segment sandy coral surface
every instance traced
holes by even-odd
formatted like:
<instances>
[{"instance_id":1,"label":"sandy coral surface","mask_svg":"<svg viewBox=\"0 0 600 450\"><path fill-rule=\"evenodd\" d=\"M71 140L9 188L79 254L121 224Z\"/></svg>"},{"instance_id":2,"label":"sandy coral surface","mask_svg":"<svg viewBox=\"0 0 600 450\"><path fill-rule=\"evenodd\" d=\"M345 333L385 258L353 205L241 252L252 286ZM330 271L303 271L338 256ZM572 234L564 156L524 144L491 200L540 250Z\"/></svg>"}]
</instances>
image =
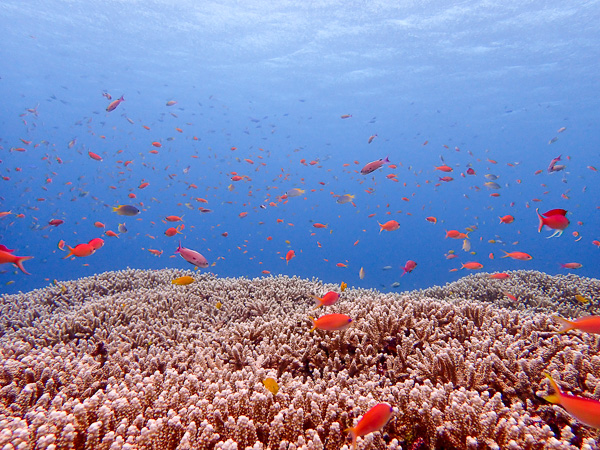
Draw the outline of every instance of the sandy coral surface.
<instances>
[{"instance_id":1,"label":"sandy coral surface","mask_svg":"<svg viewBox=\"0 0 600 450\"><path fill-rule=\"evenodd\" d=\"M574 276L552 276L532 271L512 272L510 280L491 280L484 274L472 275L442 287L396 294L348 288L336 305L311 312L315 302L311 297L339 287L312 280L280 276L254 279L230 278L173 270L125 270L64 282L36 291L2 297L0 323L0 449L301 449L340 449L351 444L344 430L376 403L389 402L396 412L383 430L358 439L358 449L496 449L597 448L598 432L575 421L561 407L549 404L540 397L551 391L543 373L549 372L565 392L600 399L600 337L578 331L558 335L552 313L573 317L594 314L600 297L600 281ZM310 313L322 315L333 311L351 316L354 324L344 331L310 333ZM171 280L186 273L197 280L188 286L171 285ZM268 377L276 379L280 389L274 396L261 382ZM576 301L576 293L592 299L587 305ZM505 291L517 297L517 302L507 299Z\"/></svg>"}]
</instances>

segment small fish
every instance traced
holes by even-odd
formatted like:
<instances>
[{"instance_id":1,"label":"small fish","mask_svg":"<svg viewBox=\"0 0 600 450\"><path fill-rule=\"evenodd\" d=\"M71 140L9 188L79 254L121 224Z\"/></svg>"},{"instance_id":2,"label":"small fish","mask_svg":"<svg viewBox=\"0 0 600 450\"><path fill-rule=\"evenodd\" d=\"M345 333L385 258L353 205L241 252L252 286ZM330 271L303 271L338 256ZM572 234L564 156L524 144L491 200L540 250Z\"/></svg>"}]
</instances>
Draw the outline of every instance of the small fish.
<instances>
[{"instance_id":1,"label":"small fish","mask_svg":"<svg viewBox=\"0 0 600 450\"><path fill-rule=\"evenodd\" d=\"M312 332L318 329L328 331L337 331L342 330L348 327L352 323L352 319L348 316L343 314L328 314L316 319L312 317L308 317L313 321L313 328L309 331Z\"/></svg>"},{"instance_id":2,"label":"small fish","mask_svg":"<svg viewBox=\"0 0 600 450\"><path fill-rule=\"evenodd\" d=\"M343 119L351 118L353 116L350 114L344 114L340 116L342 120Z\"/></svg>"},{"instance_id":3,"label":"small fish","mask_svg":"<svg viewBox=\"0 0 600 450\"><path fill-rule=\"evenodd\" d=\"M178 103L176 102L178 101L171 100L166 102L166 106L172 106Z\"/></svg>"},{"instance_id":4,"label":"small fish","mask_svg":"<svg viewBox=\"0 0 600 450\"><path fill-rule=\"evenodd\" d=\"M95 249L93 250L97 250L100 248L104 246L104 240L101 238L93 238L87 243L90 245Z\"/></svg>"},{"instance_id":5,"label":"small fish","mask_svg":"<svg viewBox=\"0 0 600 450\"><path fill-rule=\"evenodd\" d=\"M462 248L463 251L468 252L471 250L471 245L469 239L464 239L463 243Z\"/></svg>"},{"instance_id":6,"label":"small fish","mask_svg":"<svg viewBox=\"0 0 600 450\"><path fill-rule=\"evenodd\" d=\"M330 306L336 303L339 298L339 294L338 293L333 291L329 291L322 297L311 295L311 297L315 299L315 303L316 307L312 309L317 309L323 306Z\"/></svg>"},{"instance_id":7,"label":"small fish","mask_svg":"<svg viewBox=\"0 0 600 450\"><path fill-rule=\"evenodd\" d=\"M290 260L296 256L294 250L289 250L286 255L285 259L286 261L286 265L288 264Z\"/></svg>"},{"instance_id":8,"label":"small fish","mask_svg":"<svg viewBox=\"0 0 600 450\"><path fill-rule=\"evenodd\" d=\"M514 222L514 217L511 215L507 215L499 217L500 219L500 224L509 224Z\"/></svg>"},{"instance_id":9,"label":"small fish","mask_svg":"<svg viewBox=\"0 0 600 450\"><path fill-rule=\"evenodd\" d=\"M436 224L437 222L437 218L433 216L429 216L431 217L426 217L426 219L428 222Z\"/></svg>"},{"instance_id":10,"label":"small fish","mask_svg":"<svg viewBox=\"0 0 600 450\"><path fill-rule=\"evenodd\" d=\"M446 230L446 234L445 238L460 239L468 239L468 233L462 233L457 230Z\"/></svg>"},{"instance_id":11,"label":"small fish","mask_svg":"<svg viewBox=\"0 0 600 450\"><path fill-rule=\"evenodd\" d=\"M483 183L485 186L491 189L500 189L501 187L498 183L491 181Z\"/></svg>"},{"instance_id":12,"label":"small fish","mask_svg":"<svg viewBox=\"0 0 600 450\"><path fill-rule=\"evenodd\" d=\"M364 175L371 173L376 170L380 168L385 164L390 162L388 157L385 157L387 158L377 160L369 163L364 166L361 170L361 173Z\"/></svg>"},{"instance_id":13,"label":"small fish","mask_svg":"<svg viewBox=\"0 0 600 450\"><path fill-rule=\"evenodd\" d=\"M120 103L124 101L124 97L123 95L118 99L113 101L107 106L106 110L107 112L111 112L112 111L118 107Z\"/></svg>"},{"instance_id":14,"label":"small fish","mask_svg":"<svg viewBox=\"0 0 600 450\"><path fill-rule=\"evenodd\" d=\"M363 267L362 266L359 272L359 277L361 280L364 279L365 275L365 271Z\"/></svg>"},{"instance_id":15,"label":"small fish","mask_svg":"<svg viewBox=\"0 0 600 450\"><path fill-rule=\"evenodd\" d=\"M195 280L193 277L189 276L181 276L183 277L179 277L171 281L173 282L170 283L177 285L188 285L194 282Z\"/></svg>"},{"instance_id":16,"label":"small fish","mask_svg":"<svg viewBox=\"0 0 600 450\"><path fill-rule=\"evenodd\" d=\"M340 289L343 293L345 291L347 287L347 283L342 281L340 285Z\"/></svg>"},{"instance_id":17,"label":"small fish","mask_svg":"<svg viewBox=\"0 0 600 450\"><path fill-rule=\"evenodd\" d=\"M140 213L140 211L137 207L130 205L120 205L117 207L113 207L113 212L115 212L119 215L124 216L134 216Z\"/></svg>"},{"instance_id":18,"label":"small fish","mask_svg":"<svg viewBox=\"0 0 600 450\"><path fill-rule=\"evenodd\" d=\"M372 143L373 141L377 136L377 134L373 134L375 135L371 135L368 140L368 144Z\"/></svg>"},{"instance_id":19,"label":"small fish","mask_svg":"<svg viewBox=\"0 0 600 450\"><path fill-rule=\"evenodd\" d=\"M128 230L127 229L125 223L118 225L118 231L121 233L127 233Z\"/></svg>"},{"instance_id":20,"label":"small fish","mask_svg":"<svg viewBox=\"0 0 600 450\"><path fill-rule=\"evenodd\" d=\"M301 189L297 188L295 188L288 190L286 193L287 197L290 198L301 196L305 191Z\"/></svg>"},{"instance_id":21,"label":"small fish","mask_svg":"<svg viewBox=\"0 0 600 450\"><path fill-rule=\"evenodd\" d=\"M554 209L542 214L539 213L539 209L536 208L536 212L538 216L539 221L538 228L538 234L542 229L545 226L556 231L551 235L547 238L559 237L568 226L569 226L570 222L568 218L566 217L567 211L563 209Z\"/></svg>"},{"instance_id":22,"label":"small fish","mask_svg":"<svg viewBox=\"0 0 600 450\"><path fill-rule=\"evenodd\" d=\"M199 253L195 251L181 246L181 240L179 246L175 253L179 253L182 257L185 260L191 264L203 268L208 268L209 264L205 257Z\"/></svg>"},{"instance_id":23,"label":"small fish","mask_svg":"<svg viewBox=\"0 0 600 450\"><path fill-rule=\"evenodd\" d=\"M548 144L552 144L556 142L558 139L558 137L553 137L553 138L549 140Z\"/></svg>"},{"instance_id":24,"label":"small fish","mask_svg":"<svg viewBox=\"0 0 600 450\"><path fill-rule=\"evenodd\" d=\"M579 294L576 294L575 297L575 299L579 302L583 304L586 304L590 302L591 301L590 299Z\"/></svg>"},{"instance_id":25,"label":"small fish","mask_svg":"<svg viewBox=\"0 0 600 450\"><path fill-rule=\"evenodd\" d=\"M475 262L468 262L461 265L461 269L465 268L471 270L478 270L483 268L483 266L481 263Z\"/></svg>"},{"instance_id":26,"label":"small fish","mask_svg":"<svg viewBox=\"0 0 600 450\"><path fill-rule=\"evenodd\" d=\"M69 252L63 259L69 258L71 256L82 257L86 257L92 255L95 251L94 247L88 243L79 244L73 248L67 245Z\"/></svg>"},{"instance_id":27,"label":"small fish","mask_svg":"<svg viewBox=\"0 0 600 450\"><path fill-rule=\"evenodd\" d=\"M490 274L488 278L493 279L501 280L510 278L510 275L506 273L497 273L493 274Z\"/></svg>"},{"instance_id":28,"label":"small fish","mask_svg":"<svg viewBox=\"0 0 600 450\"><path fill-rule=\"evenodd\" d=\"M506 254L500 258L504 258L509 257L513 259L526 261L527 260L532 260L533 258L532 256L526 253L522 252L515 251L513 252L507 252L503 250L502 251Z\"/></svg>"},{"instance_id":29,"label":"small fish","mask_svg":"<svg viewBox=\"0 0 600 450\"><path fill-rule=\"evenodd\" d=\"M355 197L355 195L348 194L344 194L344 195L339 196L336 202L340 204L345 204L351 202Z\"/></svg>"},{"instance_id":30,"label":"small fish","mask_svg":"<svg viewBox=\"0 0 600 450\"><path fill-rule=\"evenodd\" d=\"M498 179L499 177L497 175L491 174L487 174L483 176L490 181L494 181Z\"/></svg>"},{"instance_id":31,"label":"small fish","mask_svg":"<svg viewBox=\"0 0 600 450\"><path fill-rule=\"evenodd\" d=\"M466 172L469 175L475 175L476 173L476 171L472 168L468 168Z\"/></svg>"},{"instance_id":32,"label":"small fish","mask_svg":"<svg viewBox=\"0 0 600 450\"><path fill-rule=\"evenodd\" d=\"M584 266L583 265L583 264L575 262L572 262L568 263L562 263L559 265L563 268L568 269L578 269Z\"/></svg>"},{"instance_id":33,"label":"small fish","mask_svg":"<svg viewBox=\"0 0 600 450\"><path fill-rule=\"evenodd\" d=\"M278 394L279 388L279 387L275 379L274 379L270 377L263 380L263 383L266 389L269 391L274 395Z\"/></svg>"},{"instance_id":34,"label":"small fish","mask_svg":"<svg viewBox=\"0 0 600 450\"><path fill-rule=\"evenodd\" d=\"M415 261L409 260L408 260L403 268L403 272L401 275L401 277L405 275L406 273L410 273L416 268L417 264Z\"/></svg>"},{"instance_id":35,"label":"small fish","mask_svg":"<svg viewBox=\"0 0 600 450\"><path fill-rule=\"evenodd\" d=\"M222 303L219 301L217 301L215 305L215 306L219 311L222 307Z\"/></svg>"},{"instance_id":36,"label":"small fish","mask_svg":"<svg viewBox=\"0 0 600 450\"><path fill-rule=\"evenodd\" d=\"M561 405L569 414L582 423L593 428L600 429L600 402L592 398L582 397L562 392L557 384L548 373L543 374L549 379L551 387L556 392L543 398L550 403Z\"/></svg>"},{"instance_id":37,"label":"small fish","mask_svg":"<svg viewBox=\"0 0 600 450\"><path fill-rule=\"evenodd\" d=\"M64 223L64 221L60 219L53 219L48 222L49 225L57 227L58 226Z\"/></svg>"},{"instance_id":38,"label":"small fish","mask_svg":"<svg viewBox=\"0 0 600 450\"><path fill-rule=\"evenodd\" d=\"M365 413L356 426L347 428L344 432L349 432L352 439L352 445L354 450L356 450L356 446L357 438L363 436L367 435L373 432L381 430L388 422L394 413L393 409L388 403L380 403L371 408L367 413Z\"/></svg>"},{"instance_id":39,"label":"small fish","mask_svg":"<svg viewBox=\"0 0 600 450\"><path fill-rule=\"evenodd\" d=\"M391 287L394 288L396 288L400 286L400 283L399 282L396 282L392 283Z\"/></svg>"},{"instance_id":40,"label":"small fish","mask_svg":"<svg viewBox=\"0 0 600 450\"><path fill-rule=\"evenodd\" d=\"M384 270L391 270L392 268L392 266L391 266L387 265L389 266L385 266L381 269Z\"/></svg>"},{"instance_id":41,"label":"small fish","mask_svg":"<svg viewBox=\"0 0 600 450\"><path fill-rule=\"evenodd\" d=\"M383 224L382 224L378 222L380 229L379 233L384 230L387 231L393 231L398 230L400 226L398 222L394 220L391 220L387 222Z\"/></svg>"}]
</instances>

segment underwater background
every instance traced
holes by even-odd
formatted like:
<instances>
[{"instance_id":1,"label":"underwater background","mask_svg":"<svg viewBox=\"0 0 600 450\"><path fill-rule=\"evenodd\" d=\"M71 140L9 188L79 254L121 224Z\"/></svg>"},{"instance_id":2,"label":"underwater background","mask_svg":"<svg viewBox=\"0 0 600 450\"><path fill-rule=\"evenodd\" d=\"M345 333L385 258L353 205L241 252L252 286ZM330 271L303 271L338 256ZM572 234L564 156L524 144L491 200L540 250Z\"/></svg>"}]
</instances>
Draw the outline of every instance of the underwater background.
<instances>
[{"instance_id":1,"label":"underwater background","mask_svg":"<svg viewBox=\"0 0 600 450\"><path fill-rule=\"evenodd\" d=\"M423 288L456 280L470 271L460 265L478 261L486 272L526 269L598 277L600 168L599 2L509 1L500 4L478 1L353 2L245 1L106 1L100 2L3 0L0 4L0 213L0 242L19 256L34 256L23 263L30 276L8 264L0 266L1 293L28 291L54 282L125 268L191 268L176 252L179 243L206 256L210 271L220 276L257 276L284 274L383 290ZM561 236L548 239L553 230L539 230L536 210L565 209L570 223ZM58 243L73 247L100 236L105 245L86 257L66 258ZM388 157L391 163L367 175L360 173L365 164ZM134 205L141 213L123 217L112 210L120 205ZM528 252L530 261L502 258L505 252ZM380 232L379 224L397 220L399 229ZM468 234L468 239L445 238L449 229ZM412 272L401 276L408 260L418 263ZM165 230L178 226L180 233L167 237ZM124 101L108 112L108 105L123 96ZM558 156L563 170L549 170ZM513 215L514 223L499 223L504 215ZM183 222L164 221L170 215L182 216ZM561 267L567 263L582 264L578 270ZM452 173L435 169L446 164Z\"/></svg>"}]
</instances>

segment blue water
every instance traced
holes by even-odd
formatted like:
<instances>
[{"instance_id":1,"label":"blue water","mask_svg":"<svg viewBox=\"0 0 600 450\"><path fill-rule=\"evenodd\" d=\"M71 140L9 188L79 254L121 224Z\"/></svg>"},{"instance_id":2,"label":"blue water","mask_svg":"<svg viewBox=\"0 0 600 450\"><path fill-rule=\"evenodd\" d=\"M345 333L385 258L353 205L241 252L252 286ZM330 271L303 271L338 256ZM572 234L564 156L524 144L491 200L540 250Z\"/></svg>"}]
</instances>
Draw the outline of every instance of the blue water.
<instances>
[{"instance_id":1,"label":"blue water","mask_svg":"<svg viewBox=\"0 0 600 450\"><path fill-rule=\"evenodd\" d=\"M261 276L266 271L384 290L419 288L452 281L469 273L460 263L479 261L486 272L525 269L599 277L600 249L591 242L600 239L600 174L587 166L600 168L600 50L600 2L502 2L495 6L485 2L347 2L182 1L82 2L4 0L0 5L0 172L0 211L12 211L0 220L0 243L33 260L26 261L27 276L9 264L0 265L0 292L27 291L50 283L125 268L192 268L175 252L178 242L203 254L219 276ZM552 230L537 231L536 206L541 212L564 207L571 224L560 238L547 239ZM56 247L61 239L73 246L103 236L106 245L88 257L69 259ZM475 228L469 235L472 254L461 250L462 240L445 239L445 230L468 228ZM183 235L164 236L166 215L184 215ZM367 176L358 173L366 163L388 156L397 169L385 167ZM133 204L142 210L137 217L121 217L111 210L121 204ZM531 262L501 258L502 250L529 252ZM96 221L113 231L123 222L128 230L117 238L105 236ZM110 113L103 91L126 100ZM566 170L549 174L545 168L560 154ZM400 223L399 230L378 232L378 223L393 219ZM293 187L306 190L302 196L281 201L280 196ZM497 175L501 190L486 189L487 173ZM355 194L354 203L337 204L335 195ZM407 259L418 263L414 272L400 277ZM442 159L455 170L450 174L434 171ZM559 264L578 261L584 267L569 271ZM499 224L498 216L513 214L515 223ZM290 249L297 255L286 264L283 258ZM251 178L233 182L232 172ZM65 220L60 226L47 226L51 219ZM329 225L327 229L314 229L313 221ZM89 158L90 151L102 156L102 162ZM461 176L471 165L477 174ZM159 258L147 249L164 250ZM445 259L452 249L459 257ZM453 182L437 181L448 174ZM398 183L386 177L396 173ZM425 221L435 215L438 224ZM361 266L367 275L358 279Z\"/></svg>"}]
</instances>

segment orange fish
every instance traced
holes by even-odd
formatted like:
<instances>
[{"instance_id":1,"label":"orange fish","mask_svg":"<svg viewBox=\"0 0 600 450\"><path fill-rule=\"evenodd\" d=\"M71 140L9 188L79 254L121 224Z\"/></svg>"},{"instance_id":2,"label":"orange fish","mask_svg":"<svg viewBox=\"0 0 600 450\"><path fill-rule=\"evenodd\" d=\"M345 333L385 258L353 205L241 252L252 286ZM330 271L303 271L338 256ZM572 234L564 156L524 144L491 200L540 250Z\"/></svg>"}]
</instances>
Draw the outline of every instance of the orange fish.
<instances>
[{"instance_id":1,"label":"orange fish","mask_svg":"<svg viewBox=\"0 0 600 450\"><path fill-rule=\"evenodd\" d=\"M337 263L336 266L339 267L348 267L348 265L343 263Z\"/></svg>"},{"instance_id":2,"label":"orange fish","mask_svg":"<svg viewBox=\"0 0 600 450\"><path fill-rule=\"evenodd\" d=\"M95 239L91 239L88 243L90 245L95 249L93 250L97 250L100 248L104 245L104 240L100 238L93 238Z\"/></svg>"},{"instance_id":3,"label":"orange fish","mask_svg":"<svg viewBox=\"0 0 600 450\"><path fill-rule=\"evenodd\" d=\"M387 231L391 231L398 230L400 226L398 222L394 220L391 220L387 222L383 224L382 224L378 222L380 229L379 233L384 230Z\"/></svg>"},{"instance_id":4,"label":"orange fish","mask_svg":"<svg viewBox=\"0 0 600 450\"><path fill-rule=\"evenodd\" d=\"M500 218L500 223L509 224L514 222L514 217L511 215L506 215L501 217Z\"/></svg>"},{"instance_id":5,"label":"orange fish","mask_svg":"<svg viewBox=\"0 0 600 450\"><path fill-rule=\"evenodd\" d=\"M170 222L175 222L182 221L182 217L184 216L181 217L173 215L171 215L166 217L165 216L165 220L169 221Z\"/></svg>"},{"instance_id":6,"label":"orange fish","mask_svg":"<svg viewBox=\"0 0 600 450\"><path fill-rule=\"evenodd\" d=\"M107 106L106 111L109 112L110 112L117 108L117 107L120 103L124 101L124 99L123 95L118 99L113 101Z\"/></svg>"},{"instance_id":7,"label":"orange fish","mask_svg":"<svg viewBox=\"0 0 600 450\"><path fill-rule=\"evenodd\" d=\"M472 270L478 270L483 268L483 266L481 263L475 262L468 262L461 265L461 269L464 268Z\"/></svg>"},{"instance_id":8,"label":"orange fish","mask_svg":"<svg viewBox=\"0 0 600 450\"><path fill-rule=\"evenodd\" d=\"M176 227L171 227L166 230L164 234L167 236L171 237L176 235L177 234L183 234L180 232L180 228L182 231L183 227L183 224L179 226L175 228Z\"/></svg>"},{"instance_id":9,"label":"orange fish","mask_svg":"<svg viewBox=\"0 0 600 450\"><path fill-rule=\"evenodd\" d=\"M562 268L571 269L578 269L584 266L581 263L571 262L569 263L560 264Z\"/></svg>"},{"instance_id":10,"label":"orange fish","mask_svg":"<svg viewBox=\"0 0 600 450\"><path fill-rule=\"evenodd\" d=\"M285 260L286 258L286 265L288 264L291 259L295 257L295 251L293 250L289 250L286 255Z\"/></svg>"},{"instance_id":11,"label":"orange fish","mask_svg":"<svg viewBox=\"0 0 600 450\"><path fill-rule=\"evenodd\" d=\"M435 170L437 170L448 173L453 171L453 168L449 166L445 165L440 165L442 166L437 166L436 165Z\"/></svg>"},{"instance_id":12,"label":"orange fish","mask_svg":"<svg viewBox=\"0 0 600 450\"><path fill-rule=\"evenodd\" d=\"M98 228L104 228L105 226L104 224L98 221L94 223L94 226Z\"/></svg>"},{"instance_id":13,"label":"orange fish","mask_svg":"<svg viewBox=\"0 0 600 450\"><path fill-rule=\"evenodd\" d=\"M143 189L147 187L148 185L149 187L149 182L144 182L140 184L138 188L141 189Z\"/></svg>"},{"instance_id":14,"label":"orange fish","mask_svg":"<svg viewBox=\"0 0 600 450\"><path fill-rule=\"evenodd\" d=\"M437 222L437 218L433 216L429 216L431 217L426 217L426 219L428 222L436 224Z\"/></svg>"},{"instance_id":15,"label":"orange fish","mask_svg":"<svg viewBox=\"0 0 600 450\"><path fill-rule=\"evenodd\" d=\"M311 297L315 299L316 303L316 305L314 309L317 309L323 306L330 306L336 303L339 298L339 294L338 293L333 291L329 291L322 297L311 295Z\"/></svg>"},{"instance_id":16,"label":"orange fish","mask_svg":"<svg viewBox=\"0 0 600 450\"><path fill-rule=\"evenodd\" d=\"M308 317L313 321L313 328L309 331L312 332L317 329L328 331L335 331L342 330L346 328L352 323L352 319L348 316L343 314L328 314L316 319L312 317Z\"/></svg>"},{"instance_id":17,"label":"orange fish","mask_svg":"<svg viewBox=\"0 0 600 450\"><path fill-rule=\"evenodd\" d=\"M502 251L506 254L500 258L504 258L509 257L511 258L524 261L527 260L532 260L533 258L532 256L526 253L522 252L514 251L516 252L510 252L510 253L503 250Z\"/></svg>"},{"instance_id":18,"label":"orange fish","mask_svg":"<svg viewBox=\"0 0 600 450\"><path fill-rule=\"evenodd\" d=\"M348 427L345 431L350 433L352 440L352 445L354 450L356 449L356 441L358 437L364 436L376 431L381 430L389 421L393 414L393 409L388 403L380 403L371 408L367 413L366 412L355 427Z\"/></svg>"},{"instance_id":19,"label":"orange fish","mask_svg":"<svg viewBox=\"0 0 600 450\"><path fill-rule=\"evenodd\" d=\"M95 252L94 247L88 243L79 244L73 248L67 245L69 252L63 259L69 258L70 256L83 257L89 256Z\"/></svg>"},{"instance_id":20,"label":"orange fish","mask_svg":"<svg viewBox=\"0 0 600 450\"><path fill-rule=\"evenodd\" d=\"M157 141L153 142L152 143L153 146L158 148L162 147L162 144L159 142L155 142Z\"/></svg>"},{"instance_id":21,"label":"orange fish","mask_svg":"<svg viewBox=\"0 0 600 450\"><path fill-rule=\"evenodd\" d=\"M313 227L316 228L327 228L327 225L325 224L317 223L313 223Z\"/></svg>"},{"instance_id":22,"label":"orange fish","mask_svg":"<svg viewBox=\"0 0 600 450\"><path fill-rule=\"evenodd\" d=\"M588 316L579 318L573 321L570 321L559 316L552 316L553 320L555 320L561 327L558 333L563 333L574 329L589 333L596 334L600 334L600 316Z\"/></svg>"},{"instance_id":23,"label":"orange fish","mask_svg":"<svg viewBox=\"0 0 600 450\"><path fill-rule=\"evenodd\" d=\"M501 280L503 279L507 279L511 276L509 274L505 273L496 273L494 274L490 274L489 277L491 279L497 279Z\"/></svg>"},{"instance_id":24,"label":"orange fish","mask_svg":"<svg viewBox=\"0 0 600 450\"><path fill-rule=\"evenodd\" d=\"M0 264L11 263L15 265L25 274L30 275L24 268L23 263L25 261L33 258L33 256L16 256L11 253L6 251L0 250Z\"/></svg>"},{"instance_id":25,"label":"orange fish","mask_svg":"<svg viewBox=\"0 0 600 450\"><path fill-rule=\"evenodd\" d=\"M149 252L157 256L161 256L163 252L162 250L158 251L160 250L152 249L148 249Z\"/></svg>"},{"instance_id":26,"label":"orange fish","mask_svg":"<svg viewBox=\"0 0 600 450\"><path fill-rule=\"evenodd\" d=\"M575 396L571 394L563 393L557 384L548 373L544 375L549 379L551 386L555 393L544 397L545 400L551 403L560 405L571 415L580 422L593 428L600 429L600 402L591 398Z\"/></svg>"},{"instance_id":27,"label":"orange fish","mask_svg":"<svg viewBox=\"0 0 600 450\"><path fill-rule=\"evenodd\" d=\"M445 238L462 239L468 239L468 234L462 233L456 230L448 230L447 229Z\"/></svg>"},{"instance_id":28,"label":"orange fish","mask_svg":"<svg viewBox=\"0 0 600 450\"><path fill-rule=\"evenodd\" d=\"M118 234L111 230L108 230L104 233L108 236L111 237L115 237L119 238Z\"/></svg>"}]
</instances>

